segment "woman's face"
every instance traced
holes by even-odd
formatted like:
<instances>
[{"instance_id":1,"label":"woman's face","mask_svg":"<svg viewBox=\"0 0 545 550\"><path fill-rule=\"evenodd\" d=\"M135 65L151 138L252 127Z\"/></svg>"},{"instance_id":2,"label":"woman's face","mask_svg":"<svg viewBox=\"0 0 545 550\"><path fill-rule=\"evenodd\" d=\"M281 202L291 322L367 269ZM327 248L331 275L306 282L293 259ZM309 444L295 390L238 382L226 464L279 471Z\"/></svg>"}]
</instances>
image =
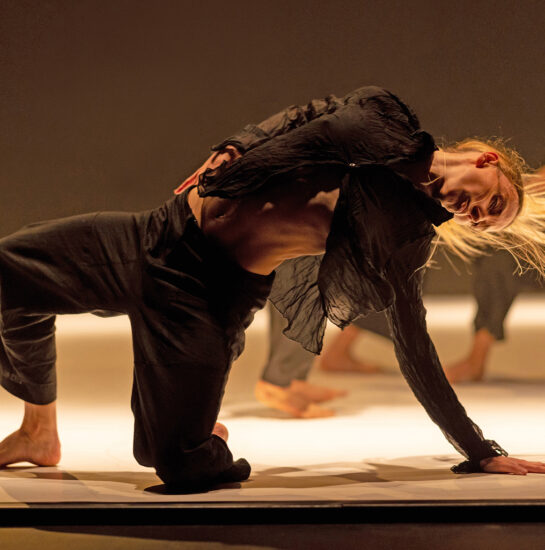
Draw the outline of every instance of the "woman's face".
<instances>
[{"instance_id":1,"label":"woman's face","mask_svg":"<svg viewBox=\"0 0 545 550\"><path fill-rule=\"evenodd\" d=\"M519 202L517 192L514 186L496 164L488 162L481 166L477 165L466 172L463 177L453 181L445 180L437 195L444 208L453 213L455 221L460 224L469 225L480 230L498 231L508 226L516 217L518 210Z\"/></svg>"}]
</instances>

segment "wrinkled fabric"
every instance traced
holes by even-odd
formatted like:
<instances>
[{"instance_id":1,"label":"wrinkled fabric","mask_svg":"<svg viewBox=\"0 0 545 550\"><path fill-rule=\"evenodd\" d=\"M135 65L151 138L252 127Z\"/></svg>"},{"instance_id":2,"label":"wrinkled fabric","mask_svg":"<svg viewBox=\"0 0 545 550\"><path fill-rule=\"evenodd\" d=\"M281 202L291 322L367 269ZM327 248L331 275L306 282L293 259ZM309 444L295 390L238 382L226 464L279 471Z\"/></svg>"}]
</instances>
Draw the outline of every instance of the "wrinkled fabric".
<instances>
[{"instance_id":1,"label":"wrinkled fabric","mask_svg":"<svg viewBox=\"0 0 545 550\"><path fill-rule=\"evenodd\" d=\"M529 269L521 273L517 273L517 265L512 255L507 250L494 250L490 249L484 254L476 258L472 266L472 280L473 292L477 305L477 310L474 321L474 328L475 332L485 328L498 342L505 339L504 321L516 297L525 290L543 290L543 281L536 270Z\"/></svg>"},{"instance_id":2,"label":"wrinkled fabric","mask_svg":"<svg viewBox=\"0 0 545 550\"><path fill-rule=\"evenodd\" d=\"M190 210L184 193L154 210L142 213L97 213L34 224L0 240L0 299L1 313L0 382L5 389L23 400L37 404L48 404L56 398L54 322L56 314L91 312L128 314L131 323L134 357L134 378L131 404L135 419L134 454L140 464L154 467L162 481L189 490L203 490L217 483L247 479L251 469L244 459L234 461L226 442L212 434L230 366L244 347L244 332L256 311L265 305L274 275L264 277L244 271L204 236Z\"/></svg>"},{"instance_id":3,"label":"wrinkled fabric","mask_svg":"<svg viewBox=\"0 0 545 550\"><path fill-rule=\"evenodd\" d=\"M245 153L234 163L204 173L199 183L199 194L236 198L262 189L267 183L292 180L295 193L300 180L293 175L308 167L338 167L341 194L335 212L324 258L304 257L286 262L277 270L278 278L270 299L288 320L287 336L298 341L311 352L320 353L326 317L341 327L353 321L357 316L384 309L393 303L394 291L384 276L383 267L392 250L425 234L433 234L431 223L439 224L451 217L437 202L415 188L406 176L426 178L435 146L432 136L420 129L416 115L394 95L378 87L367 87L354 91L341 100L331 96L322 101L314 100L304 107L292 107L257 126L246 126L241 133L215 146L214 151L231 144ZM402 200L401 191L428 216L423 221L415 219L413 210L400 208L394 213L394 205Z\"/></svg>"},{"instance_id":4,"label":"wrinkled fabric","mask_svg":"<svg viewBox=\"0 0 545 550\"><path fill-rule=\"evenodd\" d=\"M286 335L314 353L320 352L327 318L341 328L370 312L385 311L388 317L401 370L417 398L454 447L469 460L456 471L479 470L479 459L506 453L495 442L485 440L480 430L468 417L445 377L427 330L421 295L421 275L430 253L435 226L453 217L440 204L418 189L413 183L427 181L435 145L432 137L421 129L416 115L394 95L378 87L364 87L340 99L331 96L322 101L314 100L304 107L293 106L256 126L251 125L212 148L219 151L230 144L245 154L234 162L206 172L199 180L199 193L203 196L240 197L281 181L290 181L296 194L302 179L292 176L304 167L338 167L340 196L335 209L324 257L308 256L286 261L278 269L270 299L287 320Z\"/></svg>"}]
</instances>

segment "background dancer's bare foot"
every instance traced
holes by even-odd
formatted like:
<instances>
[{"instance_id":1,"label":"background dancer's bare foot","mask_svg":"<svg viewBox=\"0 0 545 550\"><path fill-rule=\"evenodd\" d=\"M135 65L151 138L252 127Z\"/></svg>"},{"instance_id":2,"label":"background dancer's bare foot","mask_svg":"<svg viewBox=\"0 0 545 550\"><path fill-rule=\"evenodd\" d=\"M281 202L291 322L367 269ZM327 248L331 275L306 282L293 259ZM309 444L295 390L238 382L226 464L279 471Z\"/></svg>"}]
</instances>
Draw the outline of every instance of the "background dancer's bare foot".
<instances>
[{"instance_id":1,"label":"background dancer's bare foot","mask_svg":"<svg viewBox=\"0 0 545 550\"><path fill-rule=\"evenodd\" d=\"M347 395L347 390L340 390L312 384L304 380L293 380L288 389L293 393L300 395L315 403L319 403L323 402Z\"/></svg>"},{"instance_id":2,"label":"background dancer's bare foot","mask_svg":"<svg viewBox=\"0 0 545 550\"><path fill-rule=\"evenodd\" d=\"M61 460L61 447L58 435L56 421L56 403L45 405L36 405L25 402L25 412L21 427L0 442L0 467L21 462L28 462L40 466L54 466Z\"/></svg>"},{"instance_id":3,"label":"background dancer's bare foot","mask_svg":"<svg viewBox=\"0 0 545 550\"><path fill-rule=\"evenodd\" d=\"M291 383L289 387L282 387L260 380L256 385L255 392L256 398L262 403L273 409L287 413L296 418L320 418L334 416L335 412L333 410L322 407L316 404L345 395L345 391L331 389L310 384L304 381L296 380Z\"/></svg>"},{"instance_id":4,"label":"background dancer's bare foot","mask_svg":"<svg viewBox=\"0 0 545 550\"><path fill-rule=\"evenodd\" d=\"M486 329L480 329L475 334L471 349L468 357L452 365L444 368L445 374L450 383L477 382L482 381L485 371L486 361L492 345L495 341L495 337Z\"/></svg>"},{"instance_id":5,"label":"background dancer's bare foot","mask_svg":"<svg viewBox=\"0 0 545 550\"><path fill-rule=\"evenodd\" d=\"M445 368L445 374L450 383L477 382L482 381L484 374L484 365L471 361L471 359L465 359L461 361Z\"/></svg>"},{"instance_id":6,"label":"background dancer's bare foot","mask_svg":"<svg viewBox=\"0 0 545 550\"><path fill-rule=\"evenodd\" d=\"M351 348L354 342L364 331L352 325L350 325L340 332L336 337L323 351L319 359L320 368L327 371L356 372L368 374L379 372L381 368L376 365L356 359L351 356Z\"/></svg>"}]
</instances>

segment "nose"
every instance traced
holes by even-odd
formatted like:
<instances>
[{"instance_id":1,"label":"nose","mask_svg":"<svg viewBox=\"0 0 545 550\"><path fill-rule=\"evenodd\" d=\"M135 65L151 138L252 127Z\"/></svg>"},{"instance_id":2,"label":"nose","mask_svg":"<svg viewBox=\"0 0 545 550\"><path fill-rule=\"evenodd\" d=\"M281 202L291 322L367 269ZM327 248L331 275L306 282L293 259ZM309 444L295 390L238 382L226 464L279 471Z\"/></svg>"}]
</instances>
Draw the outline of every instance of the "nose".
<instances>
[{"instance_id":1,"label":"nose","mask_svg":"<svg viewBox=\"0 0 545 550\"><path fill-rule=\"evenodd\" d=\"M480 207L476 205L475 205L469 209L468 214L470 219L473 223L477 223L483 219L483 213Z\"/></svg>"}]
</instances>

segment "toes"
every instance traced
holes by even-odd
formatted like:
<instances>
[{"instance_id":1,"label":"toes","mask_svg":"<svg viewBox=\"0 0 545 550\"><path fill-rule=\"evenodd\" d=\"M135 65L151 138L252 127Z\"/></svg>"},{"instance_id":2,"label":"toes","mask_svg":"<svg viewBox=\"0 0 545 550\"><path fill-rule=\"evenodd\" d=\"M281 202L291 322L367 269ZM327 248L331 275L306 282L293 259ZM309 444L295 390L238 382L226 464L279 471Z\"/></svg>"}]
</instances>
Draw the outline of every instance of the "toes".
<instances>
[{"instance_id":1,"label":"toes","mask_svg":"<svg viewBox=\"0 0 545 550\"><path fill-rule=\"evenodd\" d=\"M288 392L294 395L297 395L308 401L318 403L330 400L347 394L346 390L340 390L316 385L303 381L293 380L288 391Z\"/></svg>"},{"instance_id":2,"label":"toes","mask_svg":"<svg viewBox=\"0 0 545 550\"><path fill-rule=\"evenodd\" d=\"M334 410L327 409L311 403L308 406L302 414L301 417L306 419L315 418L325 418L334 416L335 414Z\"/></svg>"}]
</instances>

